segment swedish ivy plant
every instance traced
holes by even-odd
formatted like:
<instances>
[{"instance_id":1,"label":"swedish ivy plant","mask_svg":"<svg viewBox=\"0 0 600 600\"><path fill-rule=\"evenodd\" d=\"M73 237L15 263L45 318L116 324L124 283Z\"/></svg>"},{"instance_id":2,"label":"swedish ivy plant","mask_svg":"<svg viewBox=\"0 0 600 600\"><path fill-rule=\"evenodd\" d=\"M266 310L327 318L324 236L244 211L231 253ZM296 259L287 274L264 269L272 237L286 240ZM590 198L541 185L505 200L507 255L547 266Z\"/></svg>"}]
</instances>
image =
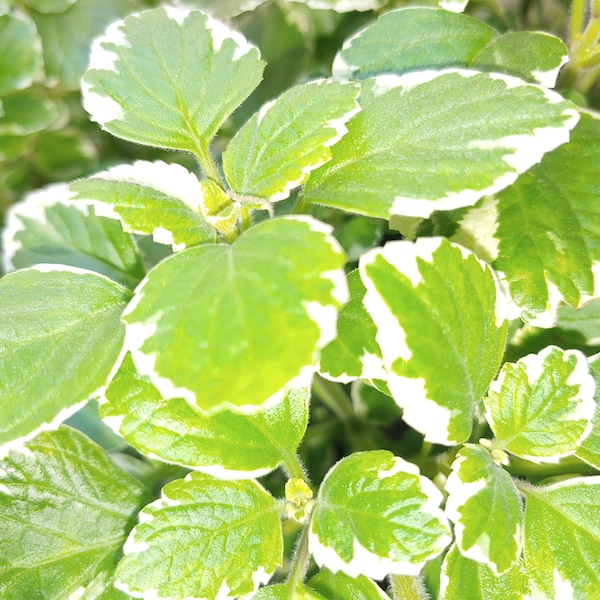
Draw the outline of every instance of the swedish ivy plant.
<instances>
[{"instance_id":1,"label":"swedish ivy plant","mask_svg":"<svg viewBox=\"0 0 600 600\"><path fill-rule=\"evenodd\" d=\"M599 70L600 4L574 0L567 48L560 38L542 31L501 31L464 12L467 2L447 0L397 8L378 0L309 0L305 11L377 11L340 44L329 73L300 79L246 118L236 117L261 83L265 66L259 48L221 17L259 8L262 2L201 2L201 7L168 5L130 13L95 39L81 85L83 105L91 121L117 139L178 153L107 164L90 176L32 191L8 211L3 237L4 276L0 280L0 595L1 599L204 599L311 600L593 598L600 594L600 411L598 401L600 326L600 116L584 103ZM23 43L37 34L24 12L8 12L0 17L0 93L6 114L41 66L38 54L23 52L10 62L2 49L13 33ZM71 10L85 1L27 1L40 14Z\"/></svg>"}]
</instances>

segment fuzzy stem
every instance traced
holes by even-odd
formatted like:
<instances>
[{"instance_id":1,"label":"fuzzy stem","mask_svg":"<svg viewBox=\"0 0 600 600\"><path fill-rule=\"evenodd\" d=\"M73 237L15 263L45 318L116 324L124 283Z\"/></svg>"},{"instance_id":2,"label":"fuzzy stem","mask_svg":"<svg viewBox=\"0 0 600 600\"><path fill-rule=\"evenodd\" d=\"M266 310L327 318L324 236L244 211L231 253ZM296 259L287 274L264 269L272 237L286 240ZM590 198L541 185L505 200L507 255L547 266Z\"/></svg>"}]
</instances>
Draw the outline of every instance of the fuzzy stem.
<instances>
[{"instance_id":1,"label":"fuzzy stem","mask_svg":"<svg viewBox=\"0 0 600 600\"><path fill-rule=\"evenodd\" d=\"M571 47L576 44L582 33L585 13L585 0L573 0L570 18L569 39Z\"/></svg>"},{"instance_id":2,"label":"fuzzy stem","mask_svg":"<svg viewBox=\"0 0 600 600\"><path fill-rule=\"evenodd\" d=\"M309 526L307 523L303 528L294 553L292 566L286 582L290 585L289 590L288 600L295 600L296 596L296 588L302 583L307 571L309 562L310 554L308 548L308 534Z\"/></svg>"},{"instance_id":3,"label":"fuzzy stem","mask_svg":"<svg viewBox=\"0 0 600 600\"><path fill-rule=\"evenodd\" d=\"M430 597L420 576L391 575L390 578L392 593L394 600L429 600Z\"/></svg>"}]
</instances>

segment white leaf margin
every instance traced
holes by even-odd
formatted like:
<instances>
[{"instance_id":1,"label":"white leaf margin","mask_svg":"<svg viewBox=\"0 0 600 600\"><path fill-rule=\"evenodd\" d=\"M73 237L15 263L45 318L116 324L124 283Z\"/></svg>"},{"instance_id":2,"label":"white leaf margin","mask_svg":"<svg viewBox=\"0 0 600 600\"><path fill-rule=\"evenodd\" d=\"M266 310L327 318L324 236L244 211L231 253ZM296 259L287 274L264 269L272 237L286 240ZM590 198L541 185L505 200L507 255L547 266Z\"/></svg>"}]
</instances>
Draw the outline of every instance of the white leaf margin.
<instances>
[{"instance_id":1,"label":"white leaf margin","mask_svg":"<svg viewBox=\"0 0 600 600\"><path fill-rule=\"evenodd\" d=\"M320 568L324 566L334 573L341 571L351 577L355 577L360 574L375 580L383 580L388 574L407 575L418 575L425 563L436 555L441 553L451 543L450 527L442 509L440 508L443 498L442 494L432 481L421 475L418 467L399 457L393 456L394 465L388 470L378 472L378 479L384 479L400 472L417 476L421 490L427 498L423 504L419 507L419 511L431 515L447 528L448 534L439 538L436 549L438 553L421 562L397 561L373 553L366 548L354 536L353 541L353 557L347 564L339 555L333 547L323 543L314 529L314 512L309 531L309 551ZM321 485L322 490L328 477L336 469L335 464L325 476Z\"/></svg>"}]
</instances>

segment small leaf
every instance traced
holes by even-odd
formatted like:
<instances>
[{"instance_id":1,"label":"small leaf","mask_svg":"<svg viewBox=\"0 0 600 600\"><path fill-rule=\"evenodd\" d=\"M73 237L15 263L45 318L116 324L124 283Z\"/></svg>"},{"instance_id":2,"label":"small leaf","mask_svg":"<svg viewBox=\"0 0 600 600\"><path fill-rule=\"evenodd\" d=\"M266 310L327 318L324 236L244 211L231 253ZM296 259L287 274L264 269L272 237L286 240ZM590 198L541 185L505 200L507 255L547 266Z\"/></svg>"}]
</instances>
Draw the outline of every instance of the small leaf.
<instances>
[{"instance_id":1,"label":"small leaf","mask_svg":"<svg viewBox=\"0 0 600 600\"><path fill-rule=\"evenodd\" d=\"M58 14L33 13L35 22L42 39L46 76L53 82L59 82L69 90L79 90L81 78L88 64L92 40L102 33L109 24L135 10L139 4L134 0L77 0L66 10Z\"/></svg>"},{"instance_id":2,"label":"small leaf","mask_svg":"<svg viewBox=\"0 0 600 600\"><path fill-rule=\"evenodd\" d=\"M577 350L564 351L553 345L536 354L531 354L514 363L505 363L497 379L491 384L488 397L484 400L487 420L496 437L495 446L533 462L557 462L560 458L576 451L591 430L591 423L596 406L594 399L595 382L589 372L585 356Z\"/></svg>"},{"instance_id":3,"label":"small leaf","mask_svg":"<svg viewBox=\"0 0 600 600\"><path fill-rule=\"evenodd\" d=\"M51 125L57 120L59 113L57 104L47 97L30 92L15 94L3 99L4 114L0 119L0 135L17 136L24 136L41 131Z\"/></svg>"},{"instance_id":4,"label":"small leaf","mask_svg":"<svg viewBox=\"0 0 600 600\"><path fill-rule=\"evenodd\" d=\"M13 204L9 211L3 238L5 265L6 272L43 263L56 263L78 267L102 274L132 289L144 277L144 268L136 245L131 236L123 232L120 224L114 220L96 216L92 207L68 203L69 193L65 185L59 184L28 194L21 203Z\"/></svg>"},{"instance_id":5,"label":"small leaf","mask_svg":"<svg viewBox=\"0 0 600 600\"><path fill-rule=\"evenodd\" d=\"M225 120L260 82L264 66L257 48L247 42L243 36L199 11L164 7L128 16L125 20L114 23L109 27L105 35L95 40L90 59L90 66L83 79L83 103L91 118L112 134L134 142L176 150L185 150L207 156L209 143Z\"/></svg>"},{"instance_id":6,"label":"small leaf","mask_svg":"<svg viewBox=\"0 0 600 600\"><path fill-rule=\"evenodd\" d=\"M28 87L42 75L43 64L41 43L34 23L28 16L20 12L8 12L0 15L0 97Z\"/></svg>"},{"instance_id":7,"label":"small leaf","mask_svg":"<svg viewBox=\"0 0 600 600\"><path fill-rule=\"evenodd\" d=\"M575 309L567 305L561 305L558 310L558 316L556 326L560 331L560 335L569 339L576 343L584 344L588 346L596 346L600 345L600 298L583 305L580 309Z\"/></svg>"},{"instance_id":8,"label":"small leaf","mask_svg":"<svg viewBox=\"0 0 600 600\"><path fill-rule=\"evenodd\" d=\"M203 200L201 186L196 176L180 165L161 162L136 161L133 165L120 165L68 185L72 199L95 205L95 214L120 220L126 231L141 234L152 234L155 242L172 246L174 250L205 243L215 243L221 239L216 232L199 213Z\"/></svg>"},{"instance_id":9,"label":"small leaf","mask_svg":"<svg viewBox=\"0 0 600 600\"><path fill-rule=\"evenodd\" d=\"M579 118L574 106L555 93L507 75L458 69L407 73L400 76L389 74L362 81L361 110L348 124L348 134L332 148L332 160L313 172L305 187L304 196L308 201L370 216L388 218L393 215L427 217L435 210L447 210L474 205L478 199L507 187L522 173L541 160L545 153L568 141L569 133Z\"/></svg>"},{"instance_id":10,"label":"small leaf","mask_svg":"<svg viewBox=\"0 0 600 600\"><path fill-rule=\"evenodd\" d=\"M383 13L377 21L368 25L347 39L335 57L332 69L335 78L357 78L362 79L388 72L399 74L409 71L429 69L441 69L456 66L467 67L477 54L493 39L498 35L494 29L474 18L435 8L408 7Z\"/></svg>"},{"instance_id":11,"label":"small leaf","mask_svg":"<svg viewBox=\"0 0 600 600\"><path fill-rule=\"evenodd\" d=\"M117 467L105 452L81 433L62 425L57 431L42 433L22 447L11 450L9 456L0 461L0 538L0 595L4 598L51 600L59 598L118 598L111 594L113 575L118 556L138 510L150 500L150 495L139 482Z\"/></svg>"},{"instance_id":12,"label":"small leaf","mask_svg":"<svg viewBox=\"0 0 600 600\"><path fill-rule=\"evenodd\" d=\"M124 327L120 322L120 317L131 293L120 285L98 274L60 265L42 265L35 268L15 272L0 279L0 374L0 409L3 416L0 428L0 445L4 444L2 454L19 443L19 439L30 439L37 431L54 427L77 409L79 404L94 396L106 382L123 344Z\"/></svg>"},{"instance_id":13,"label":"small leaf","mask_svg":"<svg viewBox=\"0 0 600 600\"><path fill-rule=\"evenodd\" d=\"M521 318L537 327L552 327L556 320L557 308L562 300L576 308L600 295L600 285L597 274L600 261L600 193L597 186L590 184L600 177L600 119L583 113L580 122L572 133L571 141L545 157L541 163L522 175L514 184L493 198L486 198L471 210L446 217L448 221L435 229L435 235L453 235L452 240L475 250L477 254L492 264L506 282L513 300L521 311ZM557 172L575 172L581 173L579 177L556 177Z\"/></svg>"},{"instance_id":14,"label":"small leaf","mask_svg":"<svg viewBox=\"0 0 600 600\"><path fill-rule=\"evenodd\" d=\"M260 583L266 583L275 570L282 562L282 532L276 501L255 481L223 481L197 473L190 473L185 479L171 482L163 488L161 498L145 507L139 515L139 523L132 532L124 548L124 557L118 565L116 587L135 597L152 597L156 599L182 600L191 597L199 599L234 598L255 592Z\"/></svg>"},{"instance_id":15,"label":"small leaf","mask_svg":"<svg viewBox=\"0 0 600 600\"><path fill-rule=\"evenodd\" d=\"M229 184L236 193L268 199L271 203L287 198L292 190L302 184L308 179L310 172L331 159L331 147L348 132L344 124L360 110L356 102L359 90L359 85L325 80L320 80L293 87L277 99L263 106L236 134L223 154L223 169Z\"/></svg>"},{"instance_id":16,"label":"small leaf","mask_svg":"<svg viewBox=\"0 0 600 600\"><path fill-rule=\"evenodd\" d=\"M589 364L590 373L594 378L596 386L595 393L595 398L596 406L594 416L592 420L592 428L591 432L583 441L581 445L575 452L576 456L591 465L600 471L600 361L599 363L600 355L596 355L590 359Z\"/></svg>"},{"instance_id":17,"label":"small leaf","mask_svg":"<svg viewBox=\"0 0 600 600\"><path fill-rule=\"evenodd\" d=\"M354 270L347 276L350 293L350 301L340 310L337 326L337 337L322 350L319 372L328 379L347 383L357 378L370 380L374 379L387 380L387 374L383 366L381 350L376 340L377 329L363 302L366 291L358 270Z\"/></svg>"},{"instance_id":18,"label":"small leaf","mask_svg":"<svg viewBox=\"0 0 600 600\"><path fill-rule=\"evenodd\" d=\"M309 541L309 547L318 566L325 566L333 572L341 571L353 577L361 574L374 579L382 579L388 574L417 574L425 562L440 553L450 542L449 527L439 507L442 498L439 491L429 480L421 476L417 467L385 451L381 450L353 454L341 460L329 471L320 488L317 502L312 517Z\"/></svg>"},{"instance_id":19,"label":"small leaf","mask_svg":"<svg viewBox=\"0 0 600 600\"><path fill-rule=\"evenodd\" d=\"M520 31L506 33L492 40L488 44L474 59L472 66L479 68L506 72L540 84L549 87L554 87L560 69L568 60L568 51L563 42L556 36L543 32Z\"/></svg>"},{"instance_id":20,"label":"small leaf","mask_svg":"<svg viewBox=\"0 0 600 600\"><path fill-rule=\"evenodd\" d=\"M520 495L509 474L499 465L493 461L489 451L480 446L467 443L457 454L445 487L449 495L446 506L446 515L455 525L454 531L458 547L463 555L473 560L489 566L496 575L505 573L513 567L521 554L523 509Z\"/></svg>"},{"instance_id":21,"label":"small leaf","mask_svg":"<svg viewBox=\"0 0 600 600\"><path fill-rule=\"evenodd\" d=\"M231 245L199 246L174 255L161 263L149 273L140 286L124 317L127 327L126 344L140 373L148 376L165 399L182 398L205 411L234 406L251 413L265 403L273 404L282 399L286 387L302 387L307 384L322 347L334 337L338 308L348 297L343 273L344 257L327 226L309 217L285 217L259 223L244 233Z\"/></svg>"},{"instance_id":22,"label":"small leaf","mask_svg":"<svg viewBox=\"0 0 600 600\"><path fill-rule=\"evenodd\" d=\"M525 517L525 559L528 572L538 589L550 598L593 598L600 588L600 501L600 477L588 477L571 479L543 487L527 487L527 495Z\"/></svg>"},{"instance_id":23,"label":"small leaf","mask_svg":"<svg viewBox=\"0 0 600 600\"><path fill-rule=\"evenodd\" d=\"M382 351L384 365L388 372L387 383L392 396L404 410L403 419L432 442L450 445L466 441L471 433L474 409L485 393L501 362L507 334L506 304L491 269L470 252L441 238L421 238L414 244L408 241L392 242L363 256L360 263L360 273L367 290L364 303L378 328L376 339Z\"/></svg>"},{"instance_id":24,"label":"small leaf","mask_svg":"<svg viewBox=\"0 0 600 600\"><path fill-rule=\"evenodd\" d=\"M462 555L455 543L445 557L442 569L441 581L440 600L509 600L529 600L531 592L528 574L522 561L505 573L499 576L494 573L491 568L486 565L469 559Z\"/></svg>"},{"instance_id":25,"label":"small leaf","mask_svg":"<svg viewBox=\"0 0 600 600\"><path fill-rule=\"evenodd\" d=\"M25 0L26 4L35 10L42 13L62 13L75 3L78 0Z\"/></svg>"},{"instance_id":26,"label":"small leaf","mask_svg":"<svg viewBox=\"0 0 600 600\"><path fill-rule=\"evenodd\" d=\"M292 389L284 400L272 408L252 415L247 415L225 410L212 415L201 414L182 399L163 400L148 378L138 374L128 354L105 392L106 403L100 405L101 417L143 454L196 469L221 478L244 478L261 476L274 469L284 460L288 462L302 440L307 426L310 394L308 388Z\"/></svg>"},{"instance_id":27,"label":"small leaf","mask_svg":"<svg viewBox=\"0 0 600 600\"><path fill-rule=\"evenodd\" d=\"M383 591L374 581L363 575L352 577L341 571L334 574L327 569L322 569L307 582L307 586L316 590L329 600L389 600L389 598Z\"/></svg>"}]
</instances>

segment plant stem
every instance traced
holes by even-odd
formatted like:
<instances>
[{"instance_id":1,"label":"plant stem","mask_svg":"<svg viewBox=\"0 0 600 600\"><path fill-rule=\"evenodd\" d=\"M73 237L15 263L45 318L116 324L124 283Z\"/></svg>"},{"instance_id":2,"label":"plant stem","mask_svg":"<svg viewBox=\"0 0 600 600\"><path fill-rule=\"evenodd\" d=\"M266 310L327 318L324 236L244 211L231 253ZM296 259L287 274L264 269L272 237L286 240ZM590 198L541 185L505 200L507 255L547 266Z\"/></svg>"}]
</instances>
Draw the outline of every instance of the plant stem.
<instances>
[{"instance_id":1,"label":"plant stem","mask_svg":"<svg viewBox=\"0 0 600 600\"><path fill-rule=\"evenodd\" d=\"M428 600L430 597L426 589L420 576L390 575L390 581L394 600Z\"/></svg>"},{"instance_id":2,"label":"plant stem","mask_svg":"<svg viewBox=\"0 0 600 600\"><path fill-rule=\"evenodd\" d=\"M309 486L310 484L305 474L304 469L297 455L292 453L283 461L283 465L288 474L290 478L295 479L303 479Z\"/></svg>"},{"instance_id":3,"label":"plant stem","mask_svg":"<svg viewBox=\"0 0 600 600\"><path fill-rule=\"evenodd\" d=\"M292 214L309 214L312 206L305 198L301 192L300 192L295 206L293 210L292 209Z\"/></svg>"},{"instance_id":4,"label":"plant stem","mask_svg":"<svg viewBox=\"0 0 600 600\"><path fill-rule=\"evenodd\" d=\"M286 582L290 585L288 599L291 600L295 600L296 596L295 589L302 583L307 570L310 556L308 549L308 534L309 526L307 523L303 528L294 553L292 566Z\"/></svg>"},{"instance_id":5,"label":"plant stem","mask_svg":"<svg viewBox=\"0 0 600 600\"><path fill-rule=\"evenodd\" d=\"M343 421L350 419L354 417L354 412L351 401L343 389L340 384L328 381L317 375L313 379L312 389L315 395Z\"/></svg>"},{"instance_id":6,"label":"plant stem","mask_svg":"<svg viewBox=\"0 0 600 600\"><path fill-rule=\"evenodd\" d=\"M570 17L569 40L571 47L576 44L582 33L585 13L585 0L573 0Z\"/></svg>"},{"instance_id":7,"label":"plant stem","mask_svg":"<svg viewBox=\"0 0 600 600\"><path fill-rule=\"evenodd\" d=\"M215 162L211 155L209 147L203 144L197 139L195 154L200 166L207 178L212 180L221 186L223 186L221 176Z\"/></svg>"}]
</instances>

